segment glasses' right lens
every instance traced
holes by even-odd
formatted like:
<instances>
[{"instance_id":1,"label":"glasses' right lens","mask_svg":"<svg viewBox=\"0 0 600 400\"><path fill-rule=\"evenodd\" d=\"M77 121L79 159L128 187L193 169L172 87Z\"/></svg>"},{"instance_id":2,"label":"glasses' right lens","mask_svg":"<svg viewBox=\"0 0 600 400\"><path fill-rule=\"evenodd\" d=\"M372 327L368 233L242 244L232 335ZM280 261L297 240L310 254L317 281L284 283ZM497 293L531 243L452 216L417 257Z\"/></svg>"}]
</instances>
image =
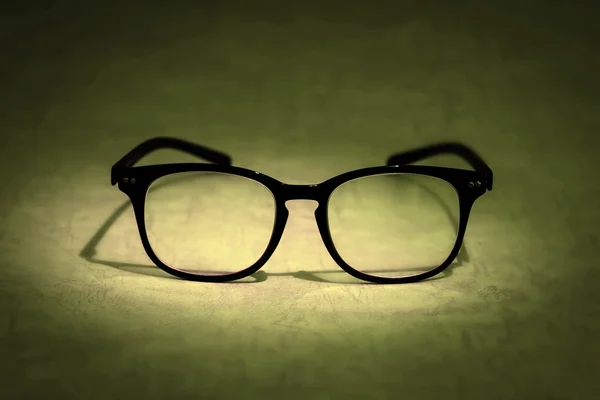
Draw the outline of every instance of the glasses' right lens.
<instances>
[{"instance_id":1,"label":"glasses' right lens","mask_svg":"<svg viewBox=\"0 0 600 400\"><path fill-rule=\"evenodd\" d=\"M353 268L368 275L386 277L404 277L422 274L438 267L446 261L456 243L459 217L459 205L458 196L453 186L443 180L430 176L411 174L387 174L370 176L356 179L343 184L332 193L328 206L328 222L334 245L340 257Z\"/></svg>"},{"instance_id":2,"label":"glasses' right lens","mask_svg":"<svg viewBox=\"0 0 600 400\"><path fill-rule=\"evenodd\" d=\"M236 175L212 172L185 172L164 176L153 182L148 191L145 204L145 224L149 242L156 256L165 264L173 268L198 275L226 275L241 271L256 263L264 253L272 234L275 216L275 202L271 191L258 182Z\"/></svg>"}]
</instances>

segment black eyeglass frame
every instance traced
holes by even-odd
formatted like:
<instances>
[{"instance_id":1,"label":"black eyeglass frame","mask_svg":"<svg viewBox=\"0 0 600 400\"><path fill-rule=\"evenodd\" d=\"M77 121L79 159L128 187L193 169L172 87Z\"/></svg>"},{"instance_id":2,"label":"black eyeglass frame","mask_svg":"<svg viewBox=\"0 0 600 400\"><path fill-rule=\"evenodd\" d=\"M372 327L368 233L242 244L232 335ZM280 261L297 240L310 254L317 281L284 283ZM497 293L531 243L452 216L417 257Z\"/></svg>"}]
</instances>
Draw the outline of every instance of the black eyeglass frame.
<instances>
[{"instance_id":1,"label":"black eyeglass frame","mask_svg":"<svg viewBox=\"0 0 600 400\"><path fill-rule=\"evenodd\" d=\"M387 165L363 168L338 175L318 184L306 185L287 184L259 172L232 165L232 158L224 153L180 139L171 137L156 137L141 143L114 164L111 170L111 184L115 185L130 198L143 246L150 259L162 270L182 279L203 282L226 282L242 279L260 270L274 253L282 237L289 213L284 203L290 200L315 200L318 204L315 213L316 223L325 246L332 258L346 272L357 279L380 284L417 282L434 276L445 270L457 256L463 242L471 209L476 199L492 188L493 172L477 153L463 144L455 142L439 143L392 155L387 159ZM335 247L328 225L328 201L333 191L346 182L359 178L390 173L401 173L422 175L441 179L452 185L457 192L459 203L459 223L456 242L447 259L438 267L420 274L403 277L383 277L366 274L353 268L342 259ZM221 275L198 275L173 268L162 262L153 251L146 231L144 213L146 195L151 183L162 177L181 172L215 172L235 175L258 182L270 190L275 200L276 210L273 231L265 251L256 263L238 272ZM161 149L175 149L202 158L210 163L174 163L133 167L137 162L147 155ZM408 165L440 154L454 154L464 159L475 170L469 170L436 166Z\"/></svg>"}]
</instances>

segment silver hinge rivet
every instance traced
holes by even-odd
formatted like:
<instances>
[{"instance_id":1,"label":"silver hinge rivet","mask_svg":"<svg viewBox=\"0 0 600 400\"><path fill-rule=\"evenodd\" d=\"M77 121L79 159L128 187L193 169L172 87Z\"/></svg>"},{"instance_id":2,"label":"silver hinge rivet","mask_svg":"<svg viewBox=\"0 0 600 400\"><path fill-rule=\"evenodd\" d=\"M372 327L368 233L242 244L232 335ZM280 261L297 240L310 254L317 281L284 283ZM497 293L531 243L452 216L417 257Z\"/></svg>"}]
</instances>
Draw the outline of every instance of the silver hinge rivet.
<instances>
[{"instance_id":1,"label":"silver hinge rivet","mask_svg":"<svg viewBox=\"0 0 600 400\"><path fill-rule=\"evenodd\" d=\"M129 179L130 178L124 177L123 180L124 183L128 183Z\"/></svg>"}]
</instances>

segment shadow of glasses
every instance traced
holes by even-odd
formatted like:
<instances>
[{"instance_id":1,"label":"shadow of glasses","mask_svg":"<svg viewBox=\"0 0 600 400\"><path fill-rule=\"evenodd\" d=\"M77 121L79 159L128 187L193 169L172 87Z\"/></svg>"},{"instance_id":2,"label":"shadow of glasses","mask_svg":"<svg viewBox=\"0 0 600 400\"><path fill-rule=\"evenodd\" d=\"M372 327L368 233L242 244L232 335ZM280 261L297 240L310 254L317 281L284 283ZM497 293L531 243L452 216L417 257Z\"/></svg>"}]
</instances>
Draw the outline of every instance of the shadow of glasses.
<instances>
[{"instance_id":1,"label":"shadow of glasses","mask_svg":"<svg viewBox=\"0 0 600 400\"><path fill-rule=\"evenodd\" d=\"M87 242L79 253L79 257L88 262L148 276L179 280L179 278L169 274L153 264L139 264L96 258L97 247L117 220L132 206L129 199L115 209ZM347 274L343 269L339 268L334 270L323 270L309 271L301 270L292 272L270 273L260 270L246 278L240 280L223 283L224 284L238 284L257 283L266 281L269 276L289 276L299 279L313 282L326 283L373 285L377 284L356 279ZM469 262L469 256L464 242L462 247L453 263L441 273L431 278L415 283L444 279L451 276L454 269ZM441 206L455 229L458 230L459 223L447 205L440 196L421 184L415 183L431 195ZM151 190L155 190L186 181L197 179L197 177L183 176L177 179L154 185ZM324 279L318 275L342 274L348 281L339 281ZM374 272L385 272L383 271L370 271Z\"/></svg>"}]
</instances>

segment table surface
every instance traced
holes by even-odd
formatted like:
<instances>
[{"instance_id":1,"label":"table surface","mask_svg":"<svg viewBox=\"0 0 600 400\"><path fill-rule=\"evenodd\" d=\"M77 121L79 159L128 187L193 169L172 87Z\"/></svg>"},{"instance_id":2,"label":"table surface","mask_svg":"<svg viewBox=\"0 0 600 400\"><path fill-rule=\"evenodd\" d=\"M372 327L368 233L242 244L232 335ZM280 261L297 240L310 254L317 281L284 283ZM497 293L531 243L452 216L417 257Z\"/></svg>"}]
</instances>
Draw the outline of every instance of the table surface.
<instances>
[{"instance_id":1,"label":"table surface","mask_svg":"<svg viewBox=\"0 0 600 400\"><path fill-rule=\"evenodd\" d=\"M593 399L598 392L600 315L597 202L600 191L597 157L600 130L597 29L590 9L567 7L556 2L475 6L459 1L451 8L426 2L370 2L371 8L352 2L305 2L287 7L278 2L226 2L208 7L107 2L95 9L63 2L47 10L5 10L0 25L2 52L11 60L2 66L0 173L0 398L126 399L141 398L264 399ZM352 169L382 164L389 153L444 140L460 140L477 150L495 171L495 187L475 203L463 248L468 258L435 279L408 285L366 285L337 271L316 230L312 202L289 202L290 218L278 249L256 279L232 284L195 283L172 279L153 266L143 250L126 196L110 184L110 166L143 139L165 135L188 139L232 154L235 165L257 170L289 183L312 184ZM147 163L189 160L175 152L148 157ZM435 165L465 166L450 156L432 160Z\"/></svg>"}]
</instances>

